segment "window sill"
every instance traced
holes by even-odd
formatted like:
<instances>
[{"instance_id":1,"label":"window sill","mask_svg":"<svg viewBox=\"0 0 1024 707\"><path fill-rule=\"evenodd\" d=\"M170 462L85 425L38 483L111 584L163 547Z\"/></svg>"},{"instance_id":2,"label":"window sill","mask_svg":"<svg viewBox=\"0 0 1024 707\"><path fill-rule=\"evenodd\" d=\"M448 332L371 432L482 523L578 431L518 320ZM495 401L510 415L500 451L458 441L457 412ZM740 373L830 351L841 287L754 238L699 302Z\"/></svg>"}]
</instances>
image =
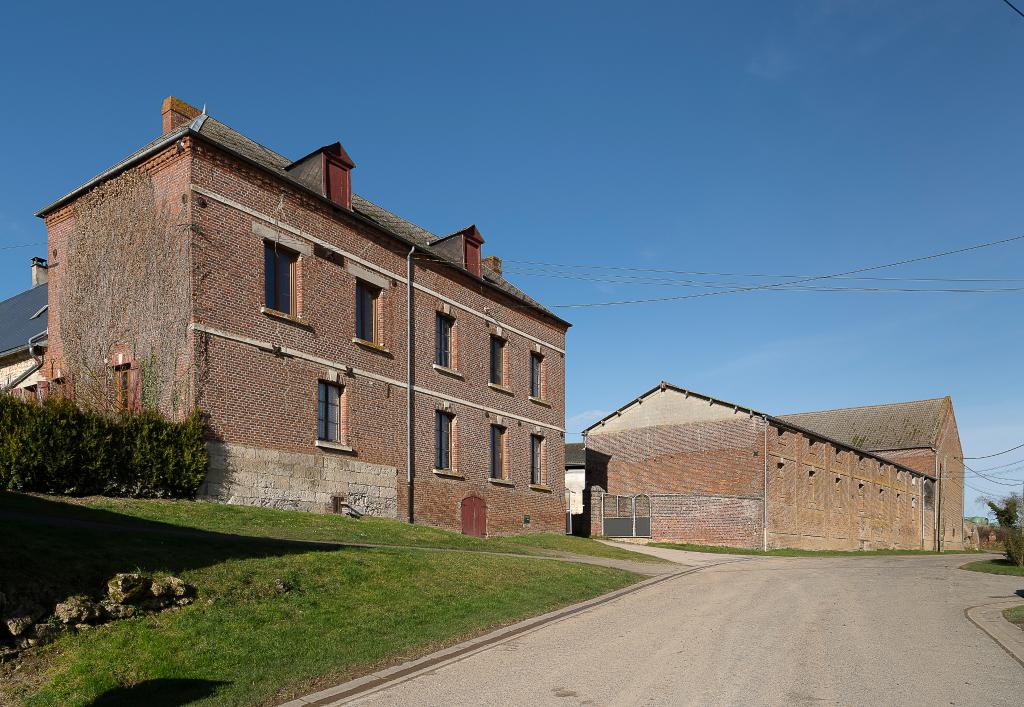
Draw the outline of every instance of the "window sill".
<instances>
[{"instance_id":1,"label":"window sill","mask_svg":"<svg viewBox=\"0 0 1024 707\"><path fill-rule=\"evenodd\" d=\"M529 488L532 490L537 491L548 493L552 493L552 489L548 485L544 484L529 484Z\"/></svg>"},{"instance_id":2,"label":"window sill","mask_svg":"<svg viewBox=\"0 0 1024 707\"><path fill-rule=\"evenodd\" d=\"M352 447L343 443L317 439L315 443L316 447L329 450L343 452L352 452L354 451Z\"/></svg>"},{"instance_id":3,"label":"window sill","mask_svg":"<svg viewBox=\"0 0 1024 707\"><path fill-rule=\"evenodd\" d=\"M351 342L361 347L379 352L388 356L392 356L391 352L384 346L371 341L365 340L354 336Z\"/></svg>"},{"instance_id":4,"label":"window sill","mask_svg":"<svg viewBox=\"0 0 1024 707\"><path fill-rule=\"evenodd\" d=\"M504 386L504 385L492 383L488 383L488 387L498 392L508 395L513 396L514 392L509 388Z\"/></svg>"},{"instance_id":5,"label":"window sill","mask_svg":"<svg viewBox=\"0 0 1024 707\"><path fill-rule=\"evenodd\" d=\"M439 477L457 479L463 480L465 477L457 471L449 469L436 469L436 468L432 470L433 474Z\"/></svg>"},{"instance_id":6,"label":"window sill","mask_svg":"<svg viewBox=\"0 0 1024 707\"><path fill-rule=\"evenodd\" d=\"M551 403L543 399L533 396L529 396L528 399L532 402L547 408L551 408Z\"/></svg>"},{"instance_id":7,"label":"window sill","mask_svg":"<svg viewBox=\"0 0 1024 707\"><path fill-rule=\"evenodd\" d=\"M273 318L282 320L307 328L311 328L311 325L306 321L297 316L271 308L264 306L260 306L260 312L265 315Z\"/></svg>"},{"instance_id":8,"label":"window sill","mask_svg":"<svg viewBox=\"0 0 1024 707\"><path fill-rule=\"evenodd\" d=\"M438 372L458 379L460 380L464 380L464 375L458 371L454 369L436 364L433 364L433 369Z\"/></svg>"},{"instance_id":9,"label":"window sill","mask_svg":"<svg viewBox=\"0 0 1024 707\"><path fill-rule=\"evenodd\" d=\"M513 481L506 479L502 479L490 477L488 479L489 483L496 485L509 487L513 487L516 485Z\"/></svg>"}]
</instances>

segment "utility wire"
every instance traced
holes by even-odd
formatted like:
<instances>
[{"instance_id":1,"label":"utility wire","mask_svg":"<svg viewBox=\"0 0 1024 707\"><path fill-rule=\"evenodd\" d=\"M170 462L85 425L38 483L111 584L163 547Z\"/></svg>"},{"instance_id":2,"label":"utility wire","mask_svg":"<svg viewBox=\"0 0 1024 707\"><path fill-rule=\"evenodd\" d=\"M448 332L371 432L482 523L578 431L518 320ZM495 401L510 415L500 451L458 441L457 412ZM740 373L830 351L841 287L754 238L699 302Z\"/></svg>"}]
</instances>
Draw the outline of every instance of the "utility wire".
<instances>
[{"instance_id":1,"label":"utility wire","mask_svg":"<svg viewBox=\"0 0 1024 707\"><path fill-rule=\"evenodd\" d=\"M693 280L649 279L610 276L606 277L596 277L583 274L572 274L519 271L512 271L511 274L616 284L667 286L713 289L724 287L748 287L758 289L758 285L749 285L742 283L716 282ZM1008 288L946 288L870 287L836 287L817 285L798 285L778 284L770 289L777 291L863 292L936 293L1024 293L1024 287Z\"/></svg>"},{"instance_id":2,"label":"utility wire","mask_svg":"<svg viewBox=\"0 0 1024 707\"><path fill-rule=\"evenodd\" d=\"M770 283L762 285L688 295L611 301L592 303L578 303L550 305L557 308L576 308L610 306L624 304L636 304L686 300L735 293L777 288L783 286L864 273L963 253L1013 242L1024 240L1024 234L1012 237L942 252L879 265L855 269L827 275L816 276L782 283Z\"/></svg>"},{"instance_id":3,"label":"utility wire","mask_svg":"<svg viewBox=\"0 0 1024 707\"><path fill-rule=\"evenodd\" d=\"M1015 12L1023 18L1024 18L1024 13L1008 0L1003 0L1003 2Z\"/></svg>"},{"instance_id":4,"label":"utility wire","mask_svg":"<svg viewBox=\"0 0 1024 707\"><path fill-rule=\"evenodd\" d=\"M962 460L971 460L984 459L1002 455L1015 450L1019 449L1024 448L1024 442L1016 446L1002 451L987 455L972 457L961 457Z\"/></svg>"},{"instance_id":5,"label":"utility wire","mask_svg":"<svg viewBox=\"0 0 1024 707\"><path fill-rule=\"evenodd\" d=\"M1019 464L1024 464L1024 459L1019 459L1014 461L999 465L978 470L983 472L987 472L1012 466Z\"/></svg>"},{"instance_id":6,"label":"utility wire","mask_svg":"<svg viewBox=\"0 0 1024 707\"><path fill-rule=\"evenodd\" d=\"M35 243L31 243L14 245L4 246L0 246L0 250L7 250L21 248L31 247L35 247L46 244L39 242Z\"/></svg>"},{"instance_id":7,"label":"utility wire","mask_svg":"<svg viewBox=\"0 0 1024 707\"><path fill-rule=\"evenodd\" d=\"M884 281L924 281L957 282L1024 282L1024 278L963 278L941 277L891 277L871 276L867 277L827 276L802 274L764 273L743 273L681 270L660 268L644 268L632 266L594 265L563 263L553 263L529 260L503 259L504 264L512 263L519 264L504 268L504 272L545 272L558 273L562 269L589 270L604 270L682 275L765 278L795 278L828 277L832 279ZM621 275L616 277L643 277L637 276Z\"/></svg>"}]
</instances>

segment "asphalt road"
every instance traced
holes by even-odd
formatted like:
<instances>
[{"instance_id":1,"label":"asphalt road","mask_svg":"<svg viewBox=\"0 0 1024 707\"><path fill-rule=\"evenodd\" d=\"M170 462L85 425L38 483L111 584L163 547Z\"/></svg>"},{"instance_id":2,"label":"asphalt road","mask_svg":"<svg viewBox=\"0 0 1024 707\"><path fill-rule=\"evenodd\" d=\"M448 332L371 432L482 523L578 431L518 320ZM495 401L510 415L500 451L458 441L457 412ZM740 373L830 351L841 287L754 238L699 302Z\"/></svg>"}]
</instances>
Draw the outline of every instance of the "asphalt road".
<instances>
[{"instance_id":1,"label":"asphalt road","mask_svg":"<svg viewBox=\"0 0 1024 707\"><path fill-rule=\"evenodd\" d=\"M356 704L382 705L850 705L1024 705L1024 667L965 617L965 607L1011 598L1024 587L1024 579L957 570L970 557L775 558L695 557L682 553L676 557L689 565L725 561L647 588L361 697Z\"/></svg>"}]
</instances>

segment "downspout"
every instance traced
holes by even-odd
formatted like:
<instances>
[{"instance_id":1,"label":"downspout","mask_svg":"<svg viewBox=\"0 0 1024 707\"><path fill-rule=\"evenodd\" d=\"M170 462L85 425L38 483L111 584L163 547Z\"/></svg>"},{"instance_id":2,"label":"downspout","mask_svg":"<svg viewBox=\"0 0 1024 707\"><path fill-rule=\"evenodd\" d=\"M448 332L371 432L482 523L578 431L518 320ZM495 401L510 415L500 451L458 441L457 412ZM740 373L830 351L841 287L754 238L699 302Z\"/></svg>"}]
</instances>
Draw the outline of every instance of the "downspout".
<instances>
[{"instance_id":1,"label":"downspout","mask_svg":"<svg viewBox=\"0 0 1024 707\"><path fill-rule=\"evenodd\" d=\"M944 464L939 464L938 453L936 449L935 464L937 468L938 484L938 488L936 506L936 533L937 537L936 550L942 552L944 540L944 527L939 528L942 521L942 501L943 479Z\"/></svg>"},{"instance_id":2,"label":"downspout","mask_svg":"<svg viewBox=\"0 0 1024 707\"><path fill-rule=\"evenodd\" d=\"M768 495L768 422L767 417L763 417L764 427L764 437L763 482L763 496L762 541L762 550L767 552L767 533L768 515L767 511Z\"/></svg>"},{"instance_id":3,"label":"downspout","mask_svg":"<svg viewBox=\"0 0 1024 707\"><path fill-rule=\"evenodd\" d=\"M37 347L34 341L48 336L48 329L43 332L34 335L28 339L28 353L34 360L34 364L11 381L0 388L0 392L6 392L15 388L21 383L44 366L43 352L36 353Z\"/></svg>"},{"instance_id":4,"label":"downspout","mask_svg":"<svg viewBox=\"0 0 1024 707\"><path fill-rule=\"evenodd\" d=\"M414 507L414 468L415 446L414 419L414 390L415 380L414 365L415 333L413 303L413 281L414 271L413 256L416 250L414 245L407 254L407 296L406 300L407 312L407 462L407 497L408 521L411 525L415 522Z\"/></svg>"}]
</instances>

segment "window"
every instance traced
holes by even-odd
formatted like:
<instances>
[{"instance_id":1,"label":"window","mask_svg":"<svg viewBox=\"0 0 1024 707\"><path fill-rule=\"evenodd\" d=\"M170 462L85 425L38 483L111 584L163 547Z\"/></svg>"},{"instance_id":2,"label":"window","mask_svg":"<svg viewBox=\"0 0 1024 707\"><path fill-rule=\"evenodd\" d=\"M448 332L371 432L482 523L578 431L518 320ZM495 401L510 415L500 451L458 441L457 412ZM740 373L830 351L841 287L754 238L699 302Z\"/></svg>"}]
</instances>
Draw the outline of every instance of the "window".
<instances>
[{"instance_id":1,"label":"window","mask_svg":"<svg viewBox=\"0 0 1024 707\"><path fill-rule=\"evenodd\" d=\"M535 398L539 399L543 399L545 394L544 375L543 356L535 352L531 352L530 357L530 395Z\"/></svg>"},{"instance_id":2,"label":"window","mask_svg":"<svg viewBox=\"0 0 1024 707\"><path fill-rule=\"evenodd\" d=\"M490 342L490 383L496 385L504 385L504 371L505 349L506 342L503 338L492 335Z\"/></svg>"},{"instance_id":3,"label":"window","mask_svg":"<svg viewBox=\"0 0 1024 707\"><path fill-rule=\"evenodd\" d=\"M435 337L435 363L439 366L447 368L455 368L452 343L453 343L453 328L454 322L452 318L438 312L436 316Z\"/></svg>"},{"instance_id":4,"label":"window","mask_svg":"<svg viewBox=\"0 0 1024 707\"><path fill-rule=\"evenodd\" d=\"M267 308L292 315L296 315L297 298L296 293L296 266L298 258L296 253L283 248L278 244L264 241L265 271L265 304Z\"/></svg>"},{"instance_id":5,"label":"window","mask_svg":"<svg viewBox=\"0 0 1024 707\"><path fill-rule=\"evenodd\" d=\"M378 343L377 304L381 289L357 279L356 288L356 337L365 341Z\"/></svg>"},{"instance_id":6,"label":"window","mask_svg":"<svg viewBox=\"0 0 1024 707\"><path fill-rule=\"evenodd\" d=\"M535 485L542 485L546 483L544 457L544 438L538 435L531 435L531 452L530 456L531 472L531 483Z\"/></svg>"},{"instance_id":7,"label":"window","mask_svg":"<svg viewBox=\"0 0 1024 707\"><path fill-rule=\"evenodd\" d=\"M499 425L491 425L491 437L490 444L491 448L490 465L490 475L492 479L506 479L505 458L505 451L506 429Z\"/></svg>"},{"instance_id":8,"label":"window","mask_svg":"<svg viewBox=\"0 0 1024 707\"><path fill-rule=\"evenodd\" d=\"M436 414L436 430L435 435L436 449L435 468L441 470L449 470L453 468L452 449L453 451L452 436L454 424L454 415L438 410Z\"/></svg>"},{"instance_id":9,"label":"window","mask_svg":"<svg viewBox=\"0 0 1024 707\"><path fill-rule=\"evenodd\" d=\"M115 407L120 410L128 411L131 407L131 370L129 365L116 366L113 372L114 394Z\"/></svg>"},{"instance_id":10,"label":"window","mask_svg":"<svg viewBox=\"0 0 1024 707\"><path fill-rule=\"evenodd\" d=\"M318 384L318 427L317 436L318 440L332 442L343 442L344 438L342 422L342 387L322 380Z\"/></svg>"}]
</instances>

